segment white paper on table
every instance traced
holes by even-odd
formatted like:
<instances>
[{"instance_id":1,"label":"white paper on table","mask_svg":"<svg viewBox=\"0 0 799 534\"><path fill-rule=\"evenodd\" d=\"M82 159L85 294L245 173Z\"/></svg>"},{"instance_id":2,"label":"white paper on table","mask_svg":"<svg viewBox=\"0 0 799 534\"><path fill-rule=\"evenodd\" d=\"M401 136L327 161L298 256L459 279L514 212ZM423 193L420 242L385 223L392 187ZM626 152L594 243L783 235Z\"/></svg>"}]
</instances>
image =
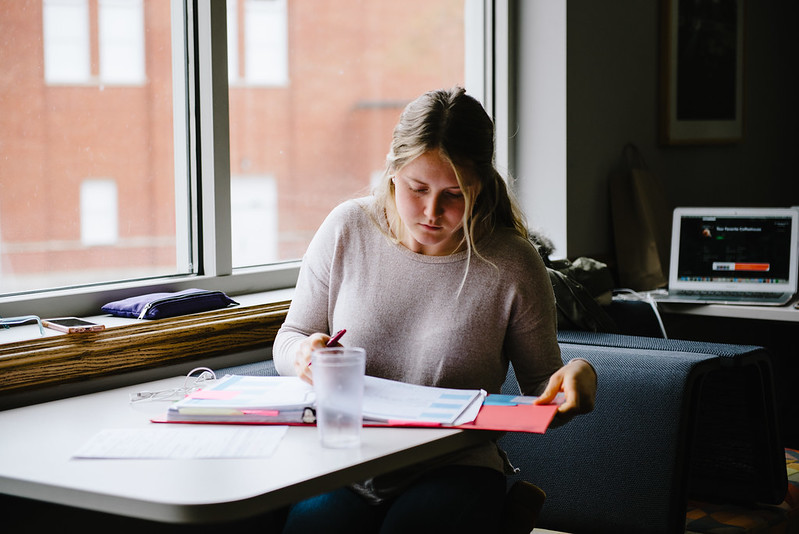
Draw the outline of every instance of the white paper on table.
<instances>
[{"instance_id":1,"label":"white paper on table","mask_svg":"<svg viewBox=\"0 0 799 534\"><path fill-rule=\"evenodd\" d=\"M268 457L272 455L287 431L287 425L247 427L221 425L217 426L158 426L150 428L130 429L110 429L102 430L81 447L72 457L82 459L195 459Z\"/></svg>"}]
</instances>

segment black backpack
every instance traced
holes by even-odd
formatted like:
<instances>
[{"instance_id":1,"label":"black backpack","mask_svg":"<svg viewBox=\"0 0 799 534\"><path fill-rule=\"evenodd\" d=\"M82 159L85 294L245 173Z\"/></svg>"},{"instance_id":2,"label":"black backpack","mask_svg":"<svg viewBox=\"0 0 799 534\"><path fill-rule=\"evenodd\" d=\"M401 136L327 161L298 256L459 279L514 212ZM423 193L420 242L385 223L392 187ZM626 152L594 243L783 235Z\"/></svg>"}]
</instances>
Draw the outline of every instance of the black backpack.
<instances>
[{"instance_id":1,"label":"black backpack","mask_svg":"<svg viewBox=\"0 0 799 534\"><path fill-rule=\"evenodd\" d=\"M606 298L610 299L614 285L613 278L607 265L594 259L581 257L572 262L568 260L551 260L550 255L554 249L549 239L530 231L528 236L544 261L553 287L557 309L558 330L583 330L595 332L617 332L617 325L597 299Z\"/></svg>"}]
</instances>

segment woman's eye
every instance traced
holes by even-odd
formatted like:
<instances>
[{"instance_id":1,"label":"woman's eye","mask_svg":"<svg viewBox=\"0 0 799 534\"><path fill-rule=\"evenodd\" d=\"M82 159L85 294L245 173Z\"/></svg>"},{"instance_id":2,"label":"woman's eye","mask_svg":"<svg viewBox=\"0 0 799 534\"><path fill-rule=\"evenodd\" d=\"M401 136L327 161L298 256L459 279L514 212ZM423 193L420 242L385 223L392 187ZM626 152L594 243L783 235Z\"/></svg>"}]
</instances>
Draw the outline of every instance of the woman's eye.
<instances>
[{"instance_id":1,"label":"woman's eye","mask_svg":"<svg viewBox=\"0 0 799 534\"><path fill-rule=\"evenodd\" d=\"M412 192L417 193L422 193L426 192L426 189L424 188L416 188L412 186L409 186L409 188Z\"/></svg>"}]
</instances>

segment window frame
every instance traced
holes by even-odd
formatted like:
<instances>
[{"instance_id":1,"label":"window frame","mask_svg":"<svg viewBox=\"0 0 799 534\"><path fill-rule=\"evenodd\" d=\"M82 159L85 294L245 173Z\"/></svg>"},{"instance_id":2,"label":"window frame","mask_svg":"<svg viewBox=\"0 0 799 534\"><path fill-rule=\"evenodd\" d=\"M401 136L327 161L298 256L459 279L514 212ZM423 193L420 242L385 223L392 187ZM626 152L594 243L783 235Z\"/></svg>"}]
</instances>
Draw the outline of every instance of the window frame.
<instances>
[{"instance_id":1,"label":"window frame","mask_svg":"<svg viewBox=\"0 0 799 534\"><path fill-rule=\"evenodd\" d=\"M168 276L43 291L36 291L0 296L0 316L35 315L42 317L73 316L91 317L99 314L100 307L107 302L147 292L177 291L193 287L221 290L232 296L264 292L295 287L300 266L299 260L254 267L232 269L230 171L226 2L211 0L184 0L185 8L173 0L173 15L186 13L187 69L186 76L188 123L187 139L176 131L176 142L188 143L189 154L185 166L190 178L188 196L193 207L188 217L192 246L189 262L196 267L196 274ZM509 0L463 0L469 16L483 24L475 24L483 36L472 50L479 51L467 75L467 85L473 95L482 101L490 114L495 116L497 125L497 163L500 168L508 169L508 105L509 101L508 42L497 47L496 36L507 36ZM29 353L21 367L46 366L50 363L45 356L36 355L39 348L57 346L66 349L75 345L75 339L63 336L60 341L47 338L12 344L20 350L0 352L0 369L9 365L15 354ZM155 337L154 348L158 343L170 345L168 334L173 322L118 327L110 330L123 331L115 339L131 339L148 328L165 335ZM251 314L265 313L257 305L236 311L222 312L214 317L230 315L240 318L231 322L220 318L220 330L209 334L224 337L242 321L251 326ZM93 378L95 374L78 365L65 380L74 381L81 378ZM104 372L127 372L137 365L125 358L122 363L114 363ZM152 359L160 365L186 358L172 353L165 345L163 357ZM274 335L274 322L284 316L285 308L270 316L269 335ZM21 388L41 386L28 369L29 384ZM503 65L500 83L496 83L495 67ZM199 328L202 322L190 321L184 324ZM184 162L176 161L176 172L180 172ZM119 351L124 344L117 343L112 350ZM108 356L107 350L101 350L102 357ZM0 394L8 388L0 386ZM208 342L206 337L196 343ZM0 349L12 348L0 344ZM474 83L482 77L482 84Z\"/></svg>"}]
</instances>

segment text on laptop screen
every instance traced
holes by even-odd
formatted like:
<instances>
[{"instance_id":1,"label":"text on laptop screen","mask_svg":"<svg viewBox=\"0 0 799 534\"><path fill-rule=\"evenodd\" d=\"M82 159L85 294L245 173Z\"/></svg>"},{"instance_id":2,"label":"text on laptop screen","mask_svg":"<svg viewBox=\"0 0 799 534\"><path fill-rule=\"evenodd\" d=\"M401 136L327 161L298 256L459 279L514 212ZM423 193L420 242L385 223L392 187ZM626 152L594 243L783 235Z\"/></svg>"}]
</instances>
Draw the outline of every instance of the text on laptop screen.
<instances>
[{"instance_id":1,"label":"text on laptop screen","mask_svg":"<svg viewBox=\"0 0 799 534\"><path fill-rule=\"evenodd\" d=\"M789 277L791 241L791 217L743 217L683 216L681 227L678 279L682 281L748 283L770 284L787 282Z\"/></svg>"}]
</instances>

